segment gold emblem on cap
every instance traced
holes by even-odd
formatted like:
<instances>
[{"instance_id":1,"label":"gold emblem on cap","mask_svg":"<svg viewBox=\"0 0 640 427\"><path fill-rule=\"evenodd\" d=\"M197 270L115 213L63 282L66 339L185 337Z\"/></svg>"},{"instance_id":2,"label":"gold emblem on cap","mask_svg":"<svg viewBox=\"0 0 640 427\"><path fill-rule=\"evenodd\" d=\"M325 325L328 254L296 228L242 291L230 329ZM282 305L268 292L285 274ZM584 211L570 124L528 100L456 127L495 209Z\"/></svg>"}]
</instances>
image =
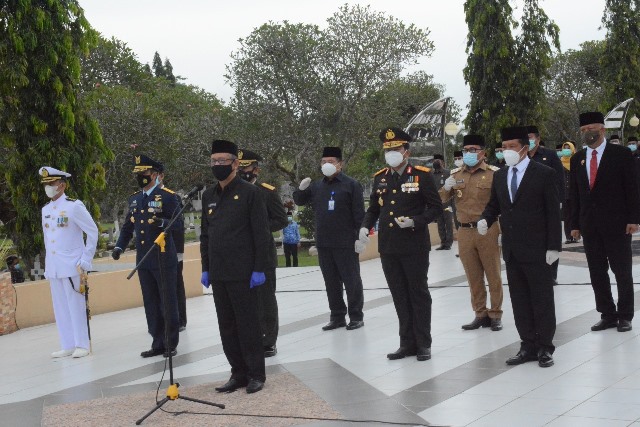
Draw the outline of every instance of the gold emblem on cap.
<instances>
[{"instance_id":1,"label":"gold emblem on cap","mask_svg":"<svg viewBox=\"0 0 640 427\"><path fill-rule=\"evenodd\" d=\"M141 156L135 156L135 164L138 165L141 163Z\"/></svg>"},{"instance_id":2,"label":"gold emblem on cap","mask_svg":"<svg viewBox=\"0 0 640 427\"><path fill-rule=\"evenodd\" d=\"M240 150L238 152L238 159L241 160L242 160L243 156L243 152L244 151Z\"/></svg>"},{"instance_id":3,"label":"gold emblem on cap","mask_svg":"<svg viewBox=\"0 0 640 427\"><path fill-rule=\"evenodd\" d=\"M396 136L394 132L390 129L386 131L385 138L388 140L393 140L395 137Z\"/></svg>"},{"instance_id":4,"label":"gold emblem on cap","mask_svg":"<svg viewBox=\"0 0 640 427\"><path fill-rule=\"evenodd\" d=\"M49 176L49 173L47 169L43 169L42 173L42 177L46 177L45 178Z\"/></svg>"},{"instance_id":5,"label":"gold emblem on cap","mask_svg":"<svg viewBox=\"0 0 640 427\"><path fill-rule=\"evenodd\" d=\"M236 194L234 197L234 200L238 200L239 198L238 194L237 196Z\"/></svg>"}]
</instances>

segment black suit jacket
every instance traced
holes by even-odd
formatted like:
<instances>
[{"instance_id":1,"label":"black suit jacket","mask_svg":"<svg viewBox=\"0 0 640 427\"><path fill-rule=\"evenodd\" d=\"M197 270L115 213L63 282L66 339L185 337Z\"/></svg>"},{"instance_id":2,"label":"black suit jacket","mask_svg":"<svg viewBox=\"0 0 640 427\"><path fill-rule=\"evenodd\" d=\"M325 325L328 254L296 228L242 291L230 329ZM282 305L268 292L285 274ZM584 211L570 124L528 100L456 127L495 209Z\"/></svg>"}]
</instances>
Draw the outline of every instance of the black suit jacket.
<instances>
[{"instance_id":1,"label":"black suit jacket","mask_svg":"<svg viewBox=\"0 0 640 427\"><path fill-rule=\"evenodd\" d=\"M513 255L519 262L526 262L545 263L546 250L561 251L561 227L560 204L556 184L557 177L555 170L534 161L530 160L512 204L507 185L509 168L502 169L495 173L492 185L491 196L482 216L490 226L500 217L503 257L507 263Z\"/></svg>"},{"instance_id":2,"label":"black suit jacket","mask_svg":"<svg viewBox=\"0 0 640 427\"><path fill-rule=\"evenodd\" d=\"M594 188L590 191L587 170L591 159L586 159L586 149L582 149L571 158L570 169L570 188L573 205L571 226L573 230L580 230L583 234L598 231L606 233L625 233L627 224L640 224L640 199L636 174L636 167L630 150L625 147L607 143L604 150L597 172Z\"/></svg>"}]
</instances>

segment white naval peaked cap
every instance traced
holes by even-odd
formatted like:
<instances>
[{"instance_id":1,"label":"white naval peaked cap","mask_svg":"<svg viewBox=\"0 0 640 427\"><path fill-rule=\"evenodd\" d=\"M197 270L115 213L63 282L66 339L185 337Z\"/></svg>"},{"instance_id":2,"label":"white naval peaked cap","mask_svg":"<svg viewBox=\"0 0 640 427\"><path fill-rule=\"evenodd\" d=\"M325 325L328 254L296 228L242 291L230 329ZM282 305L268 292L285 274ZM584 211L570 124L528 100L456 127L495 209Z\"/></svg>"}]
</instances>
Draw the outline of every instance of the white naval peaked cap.
<instances>
[{"instance_id":1,"label":"white naval peaked cap","mask_svg":"<svg viewBox=\"0 0 640 427\"><path fill-rule=\"evenodd\" d=\"M60 179L67 178L71 177L72 175L68 173L49 166L44 166L39 169L39 174L42 178L40 183L47 183L55 181Z\"/></svg>"}]
</instances>

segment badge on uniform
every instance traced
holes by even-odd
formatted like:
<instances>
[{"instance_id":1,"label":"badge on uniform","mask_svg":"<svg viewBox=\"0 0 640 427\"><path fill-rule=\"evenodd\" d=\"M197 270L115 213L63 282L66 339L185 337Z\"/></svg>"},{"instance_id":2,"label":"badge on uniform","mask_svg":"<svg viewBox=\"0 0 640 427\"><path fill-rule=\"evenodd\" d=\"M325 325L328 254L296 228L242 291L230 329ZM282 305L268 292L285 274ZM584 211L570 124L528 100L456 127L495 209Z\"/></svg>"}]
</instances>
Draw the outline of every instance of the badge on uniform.
<instances>
[{"instance_id":1,"label":"badge on uniform","mask_svg":"<svg viewBox=\"0 0 640 427\"><path fill-rule=\"evenodd\" d=\"M60 217L57 218L57 226L60 227L64 227L68 226L69 218L65 216L65 212L63 211L60 212Z\"/></svg>"},{"instance_id":2,"label":"badge on uniform","mask_svg":"<svg viewBox=\"0 0 640 427\"><path fill-rule=\"evenodd\" d=\"M457 190L457 197L460 198L461 198L463 194L461 190Z\"/></svg>"},{"instance_id":3,"label":"badge on uniform","mask_svg":"<svg viewBox=\"0 0 640 427\"><path fill-rule=\"evenodd\" d=\"M209 215L211 215L213 211L213 209L209 209L208 212Z\"/></svg>"},{"instance_id":4,"label":"badge on uniform","mask_svg":"<svg viewBox=\"0 0 640 427\"><path fill-rule=\"evenodd\" d=\"M237 196L236 194L234 197L234 200L238 200L239 198L238 194Z\"/></svg>"},{"instance_id":5,"label":"badge on uniform","mask_svg":"<svg viewBox=\"0 0 640 427\"><path fill-rule=\"evenodd\" d=\"M384 202L382 197L379 197L378 201L379 205L379 206L383 206Z\"/></svg>"},{"instance_id":6,"label":"badge on uniform","mask_svg":"<svg viewBox=\"0 0 640 427\"><path fill-rule=\"evenodd\" d=\"M333 190L331 193L330 199L328 202L328 209L329 211L333 211L335 208L335 202L333 198L333 197L335 193Z\"/></svg>"}]
</instances>

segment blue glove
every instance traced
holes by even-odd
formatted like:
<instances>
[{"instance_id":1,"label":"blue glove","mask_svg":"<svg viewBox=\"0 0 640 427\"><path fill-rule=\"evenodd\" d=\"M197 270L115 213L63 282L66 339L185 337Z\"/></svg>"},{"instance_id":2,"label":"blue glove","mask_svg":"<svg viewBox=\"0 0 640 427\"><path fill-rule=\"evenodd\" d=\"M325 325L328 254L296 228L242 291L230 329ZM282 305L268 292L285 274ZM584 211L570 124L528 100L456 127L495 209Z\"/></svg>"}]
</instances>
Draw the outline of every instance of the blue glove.
<instances>
[{"instance_id":1,"label":"blue glove","mask_svg":"<svg viewBox=\"0 0 640 427\"><path fill-rule=\"evenodd\" d=\"M262 285L266 280L265 274L262 272L253 272L251 278L250 284L250 288L254 288L254 287Z\"/></svg>"},{"instance_id":2,"label":"blue glove","mask_svg":"<svg viewBox=\"0 0 640 427\"><path fill-rule=\"evenodd\" d=\"M203 271L201 277L201 283L204 287L209 288L210 285L208 271Z\"/></svg>"}]
</instances>

